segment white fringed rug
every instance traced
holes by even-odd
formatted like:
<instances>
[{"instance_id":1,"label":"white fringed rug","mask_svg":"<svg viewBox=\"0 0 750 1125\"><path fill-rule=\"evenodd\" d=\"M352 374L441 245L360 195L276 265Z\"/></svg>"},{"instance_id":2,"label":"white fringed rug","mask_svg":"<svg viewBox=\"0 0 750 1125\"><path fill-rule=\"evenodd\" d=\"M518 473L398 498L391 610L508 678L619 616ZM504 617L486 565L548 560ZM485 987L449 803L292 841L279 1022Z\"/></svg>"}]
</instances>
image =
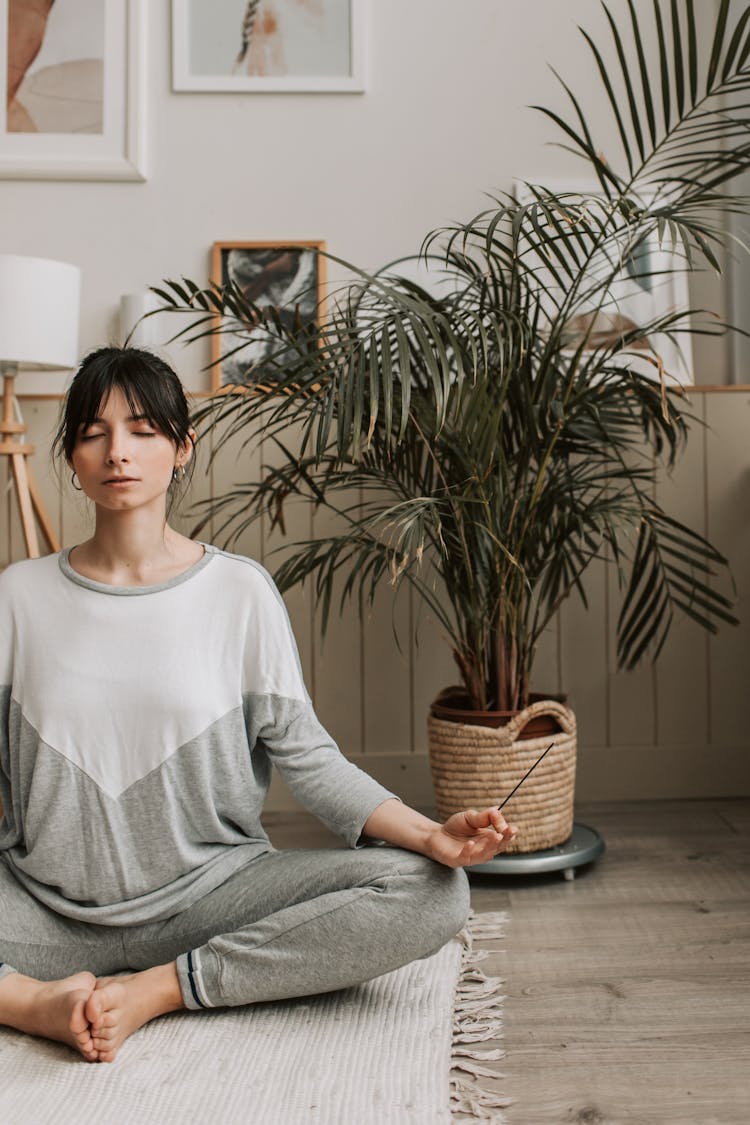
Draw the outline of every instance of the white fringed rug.
<instances>
[{"instance_id":1,"label":"white fringed rug","mask_svg":"<svg viewBox=\"0 0 750 1125\"><path fill-rule=\"evenodd\" d=\"M362 985L321 996L230 1009L165 1015L142 1028L127 1041L113 1064L89 1064L67 1047L0 1027L0 1120L5 1125L77 1125L89 1121L128 1125L445 1125L458 1121L502 1124L509 1100L482 1088L481 1079L497 1074L485 1064L502 1058L503 1051L482 1049L481 1042L502 1036L502 980L485 976L478 963L498 946L478 951L473 944L502 938L505 913L473 915L462 934L434 955Z\"/></svg>"}]
</instances>

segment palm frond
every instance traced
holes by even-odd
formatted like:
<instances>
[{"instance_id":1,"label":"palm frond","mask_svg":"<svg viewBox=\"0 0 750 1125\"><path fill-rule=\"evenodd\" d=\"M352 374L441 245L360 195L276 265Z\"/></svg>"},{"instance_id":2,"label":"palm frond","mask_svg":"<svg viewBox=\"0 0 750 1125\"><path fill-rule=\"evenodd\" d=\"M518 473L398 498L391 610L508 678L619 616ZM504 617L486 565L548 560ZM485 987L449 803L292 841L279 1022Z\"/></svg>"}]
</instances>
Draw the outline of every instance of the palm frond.
<instances>
[{"instance_id":1,"label":"palm frond","mask_svg":"<svg viewBox=\"0 0 750 1125\"><path fill-rule=\"evenodd\" d=\"M733 601L708 583L726 566L727 560L701 536L654 508L645 511L639 534L627 591L618 620L618 661L625 668L635 667L649 647L655 659L664 645L676 608L714 634L718 621L736 625L737 619L732 612Z\"/></svg>"}]
</instances>

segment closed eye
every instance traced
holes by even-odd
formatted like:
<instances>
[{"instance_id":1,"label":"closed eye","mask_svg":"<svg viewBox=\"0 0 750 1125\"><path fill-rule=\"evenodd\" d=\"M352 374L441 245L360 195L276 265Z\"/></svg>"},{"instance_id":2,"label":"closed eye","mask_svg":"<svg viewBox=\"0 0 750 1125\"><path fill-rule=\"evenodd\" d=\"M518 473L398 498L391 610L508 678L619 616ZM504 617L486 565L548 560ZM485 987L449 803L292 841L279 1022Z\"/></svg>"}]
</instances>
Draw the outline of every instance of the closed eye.
<instances>
[{"instance_id":1,"label":"closed eye","mask_svg":"<svg viewBox=\"0 0 750 1125\"><path fill-rule=\"evenodd\" d=\"M156 431L133 431L132 436L149 438L157 436ZM98 433L93 434L84 434L79 437L79 441L84 442L92 441L105 435Z\"/></svg>"}]
</instances>

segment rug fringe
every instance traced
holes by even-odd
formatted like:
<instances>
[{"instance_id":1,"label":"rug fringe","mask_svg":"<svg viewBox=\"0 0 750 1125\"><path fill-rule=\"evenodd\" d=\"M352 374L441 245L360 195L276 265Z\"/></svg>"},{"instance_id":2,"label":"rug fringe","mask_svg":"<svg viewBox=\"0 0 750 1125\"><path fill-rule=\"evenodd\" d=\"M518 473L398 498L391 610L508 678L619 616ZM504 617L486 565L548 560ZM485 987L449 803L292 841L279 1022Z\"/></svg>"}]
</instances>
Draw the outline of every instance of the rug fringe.
<instances>
[{"instance_id":1,"label":"rug fringe","mask_svg":"<svg viewBox=\"0 0 750 1125\"><path fill-rule=\"evenodd\" d=\"M503 1078L501 1074L480 1064L505 1058L505 1052L499 1049L479 1050L470 1045L502 1037L503 1021L497 1008L505 998L502 992L504 981L500 978L487 976L476 966L496 950L475 950L474 940L502 940L508 915L504 912L476 914L472 911L467 926L456 936L463 946L461 969L456 991L451 1057L450 1096L451 1113L454 1118L468 1120L486 1125L504 1125L505 1116L498 1111L512 1105L512 1099L481 1088L476 1079L482 1077Z\"/></svg>"}]
</instances>

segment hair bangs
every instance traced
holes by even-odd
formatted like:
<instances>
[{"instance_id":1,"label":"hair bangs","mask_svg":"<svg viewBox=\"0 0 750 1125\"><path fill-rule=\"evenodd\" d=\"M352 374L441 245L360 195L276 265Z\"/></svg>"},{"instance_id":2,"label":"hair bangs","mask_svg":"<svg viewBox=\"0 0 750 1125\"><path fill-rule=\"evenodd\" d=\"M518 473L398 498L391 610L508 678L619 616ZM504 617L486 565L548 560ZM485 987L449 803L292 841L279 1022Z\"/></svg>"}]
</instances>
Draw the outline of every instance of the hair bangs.
<instances>
[{"instance_id":1,"label":"hair bangs","mask_svg":"<svg viewBox=\"0 0 750 1125\"><path fill-rule=\"evenodd\" d=\"M86 357L72 383L66 399L64 415L53 447L70 460L80 433L95 422L114 389L122 392L132 413L144 416L177 446L184 444L190 428L189 411L183 389L171 367L157 356L143 349L110 347L97 350Z\"/></svg>"}]
</instances>

